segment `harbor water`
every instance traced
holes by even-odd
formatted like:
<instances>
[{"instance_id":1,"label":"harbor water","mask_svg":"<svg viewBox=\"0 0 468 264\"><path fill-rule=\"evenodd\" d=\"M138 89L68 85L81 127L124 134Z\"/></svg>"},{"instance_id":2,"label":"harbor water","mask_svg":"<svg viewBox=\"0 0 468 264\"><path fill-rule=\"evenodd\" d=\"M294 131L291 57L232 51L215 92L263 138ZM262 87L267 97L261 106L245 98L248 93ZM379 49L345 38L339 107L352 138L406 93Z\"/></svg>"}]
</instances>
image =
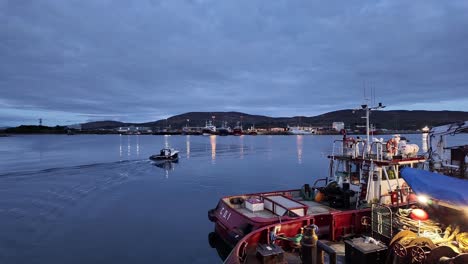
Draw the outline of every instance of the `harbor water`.
<instances>
[{"instance_id":1,"label":"harbor water","mask_svg":"<svg viewBox=\"0 0 468 264\"><path fill-rule=\"evenodd\" d=\"M213 231L213 224L207 219L207 211L215 206L219 198L226 195L284 189L295 189L320 177L326 176L328 169L327 155L331 153L333 140L342 136L195 136L108 135L16 135L0 138L0 263L206 263L222 263L216 249L212 248L208 241L209 233ZM180 151L180 161L157 166L147 158L156 153L164 146L170 146ZM421 135L405 135L414 143L421 145ZM462 135L466 143L467 135Z\"/></svg>"}]
</instances>

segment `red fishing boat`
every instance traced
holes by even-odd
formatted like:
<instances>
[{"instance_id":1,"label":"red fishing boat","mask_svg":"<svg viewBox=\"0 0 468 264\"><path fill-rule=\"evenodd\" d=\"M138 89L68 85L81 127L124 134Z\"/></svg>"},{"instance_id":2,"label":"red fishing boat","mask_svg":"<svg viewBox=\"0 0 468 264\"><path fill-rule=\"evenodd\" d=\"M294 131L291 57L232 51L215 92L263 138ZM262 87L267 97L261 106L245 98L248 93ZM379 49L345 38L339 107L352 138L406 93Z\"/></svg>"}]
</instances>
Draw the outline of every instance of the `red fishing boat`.
<instances>
[{"instance_id":1,"label":"red fishing boat","mask_svg":"<svg viewBox=\"0 0 468 264\"><path fill-rule=\"evenodd\" d=\"M401 170L402 177L418 195L418 203L394 203L394 193L390 192L390 204L385 204L385 198L372 202L372 208L367 209L313 214L283 222L279 222L259 228L253 231L240 240L224 261L229 264L254 263L323 263L324 257L327 263L424 263L428 264L445 263L468 263L468 225L466 221L466 214L468 206L468 196L466 192L468 175L467 162L468 145L446 147L446 136L468 131L468 121L434 128L423 132L423 141L429 144L427 151L428 157L424 170L407 167ZM387 152L400 151L400 154L415 151L415 146L400 146L396 138L387 142ZM394 162L403 166L411 159L407 157ZM389 175L385 170L386 165L381 165L384 174Z\"/></svg>"},{"instance_id":2,"label":"red fishing boat","mask_svg":"<svg viewBox=\"0 0 468 264\"><path fill-rule=\"evenodd\" d=\"M370 204L377 202L391 206L409 203L410 191L405 182L400 176L399 170L402 166L417 167L425 161L425 157L416 154L419 148L397 136L386 142L379 140L371 141L367 133L367 140L356 138L352 138L344 134L342 139L333 141L333 153L329 156L330 168L328 176L317 180L312 184L305 184L297 189L237 195L220 198L217 207L208 211L208 218L215 223L215 231L224 241L233 246L247 234L262 227L291 220L314 219L314 224L334 241L349 234L355 233L362 218L370 215ZM371 110L382 108L382 104L374 108L363 104L362 108L366 113L367 121Z\"/></svg>"}]
</instances>

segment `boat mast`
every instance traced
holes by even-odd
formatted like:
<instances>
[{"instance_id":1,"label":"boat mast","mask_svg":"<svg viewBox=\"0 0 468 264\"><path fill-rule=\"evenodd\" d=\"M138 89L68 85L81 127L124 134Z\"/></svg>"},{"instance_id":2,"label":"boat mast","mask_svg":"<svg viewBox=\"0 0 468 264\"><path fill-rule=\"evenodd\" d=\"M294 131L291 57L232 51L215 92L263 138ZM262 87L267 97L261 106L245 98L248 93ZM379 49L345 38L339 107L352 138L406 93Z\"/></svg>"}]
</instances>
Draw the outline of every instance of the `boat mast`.
<instances>
[{"instance_id":1,"label":"boat mast","mask_svg":"<svg viewBox=\"0 0 468 264\"><path fill-rule=\"evenodd\" d=\"M366 126L367 148L367 152L370 152L370 146L371 148L370 141L370 123L369 119L370 113L371 110L375 110L385 108L385 107L380 101L377 106L369 106L366 104L361 105L361 108L366 111L366 114L364 118L366 119ZM355 109L358 110L360 109Z\"/></svg>"}]
</instances>

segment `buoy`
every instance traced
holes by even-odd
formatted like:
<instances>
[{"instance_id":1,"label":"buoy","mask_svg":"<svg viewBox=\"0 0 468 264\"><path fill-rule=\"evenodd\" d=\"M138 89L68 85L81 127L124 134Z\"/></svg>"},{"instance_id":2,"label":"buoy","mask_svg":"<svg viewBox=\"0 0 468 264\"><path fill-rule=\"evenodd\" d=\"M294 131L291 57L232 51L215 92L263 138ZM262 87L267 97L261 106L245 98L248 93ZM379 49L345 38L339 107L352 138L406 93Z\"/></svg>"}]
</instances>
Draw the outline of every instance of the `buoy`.
<instances>
[{"instance_id":1,"label":"buoy","mask_svg":"<svg viewBox=\"0 0 468 264\"><path fill-rule=\"evenodd\" d=\"M410 216L413 220L424 221L428 219L428 215L424 210L420 209L413 209L410 215Z\"/></svg>"},{"instance_id":2,"label":"buoy","mask_svg":"<svg viewBox=\"0 0 468 264\"><path fill-rule=\"evenodd\" d=\"M319 191L315 196L315 200L316 202L320 202L323 201L324 197L324 194L323 193Z\"/></svg>"}]
</instances>

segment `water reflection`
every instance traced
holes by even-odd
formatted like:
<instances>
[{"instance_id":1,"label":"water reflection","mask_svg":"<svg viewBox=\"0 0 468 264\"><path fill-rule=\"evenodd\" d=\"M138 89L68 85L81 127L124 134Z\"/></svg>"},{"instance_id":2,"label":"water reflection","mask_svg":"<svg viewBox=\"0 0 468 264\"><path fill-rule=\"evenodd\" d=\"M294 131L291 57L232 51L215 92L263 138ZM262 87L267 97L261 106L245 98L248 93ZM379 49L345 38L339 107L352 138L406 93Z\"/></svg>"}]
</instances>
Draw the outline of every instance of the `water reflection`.
<instances>
[{"instance_id":1,"label":"water reflection","mask_svg":"<svg viewBox=\"0 0 468 264\"><path fill-rule=\"evenodd\" d=\"M139 135L136 135L136 156L139 157L140 151L139 139Z\"/></svg>"},{"instance_id":2,"label":"water reflection","mask_svg":"<svg viewBox=\"0 0 468 264\"><path fill-rule=\"evenodd\" d=\"M230 253L232 249L232 247L231 247L222 240L216 232L210 232L208 236L208 238L209 244L211 248L215 248L219 256L223 261L227 258Z\"/></svg>"},{"instance_id":3,"label":"water reflection","mask_svg":"<svg viewBox=\"0 0 468 264\"><path fill-rule=\"evenodd\" d=\"M239 136L240 143L239 148L240 146L240 159L243 159L244 157L244 135L240 135L242 136Z\"/></svg>"},{"instance_id":4,"label":"water reflection","mask_svg":"<svg viewBox=\"0 0 468 264\"><path fill-rule=\"evenodd\" d=\"M303 145L303 136L301 135L297 135L296 140L297 152L298 164L302 164Z\"/></svg>"},{"instance_id":5,"label":"water reflection","mask_svg":"<svg viewBox=\"0 0 468 264\"><path fill-rule=\"evenodd\" d=\"M135 151L134 155L137 157L141 156L140 155L140 144L139 135L126 135L127 139L127 143L126 152L127 157L133 156L132 155L132 139L130 138L134 137L136 138L135 141L134 145ZM123 160L124 152L124 145L122 137L125 135L119 134L119 160L121 161Z\"/></svg>"},{"instance_id":6,"label":"water reflection","mask_svg":"<svg viewBox=\"0 0 468 264\"><path fill-rule=\"evenodd\" d=\"M169 139L170 135L164 135L164 144L165 148L169 148Z\"/></svg>"},{"instance_id":7,"label":"water reflection","mask_svg":"<svg viewBox=\"0 0 468 264\"><path fill-rule=\"evenodd\" d=\"M122 136L123 135L119 134L119 157L121 162L122 160L123 151L122 148Z\"/></svg>"},{"instance_id":8,"label":"water reflection","mask_svg":"<svg viewBox=\"0 0 468 264\"><path fill-rule=\"evenodd\" d=\"M190 135L187 135L186 138L186 158L189 159L190 157Z\"/></svg>"},{"instance_id":9,"label":"water reflection","mask_svg":"<svg viewBox=\"0 0 468 264\"><path fill-rule=\"evenodd\" d=\"M130 136L127 135L127 156L130 156L131 151Z\"/></svg>"},{"instance_id":10,"label":"water reflection","mask_svg":"<svg viewBox=\"0 0 468 264\"><path fill-rule=\"evenodd\" d=\"M154 162L153 165L164 170L165 172L165 177L166 179L169 178L169 172L175 170L175 167L178 162L178 160L172 161L164 160L166 161L162 161Z\"/></svg>"},{"instance_id":11,"label":"water reflection","mask_svg":"<svg viewBox=\"0 0 468 264\"><path fill-rule=\"evenodd\" d=\"M212 163L215 164L216 156L216 135L211 135L210 138L211 151L211 155Z\"/></svg>"}]
</instances>

